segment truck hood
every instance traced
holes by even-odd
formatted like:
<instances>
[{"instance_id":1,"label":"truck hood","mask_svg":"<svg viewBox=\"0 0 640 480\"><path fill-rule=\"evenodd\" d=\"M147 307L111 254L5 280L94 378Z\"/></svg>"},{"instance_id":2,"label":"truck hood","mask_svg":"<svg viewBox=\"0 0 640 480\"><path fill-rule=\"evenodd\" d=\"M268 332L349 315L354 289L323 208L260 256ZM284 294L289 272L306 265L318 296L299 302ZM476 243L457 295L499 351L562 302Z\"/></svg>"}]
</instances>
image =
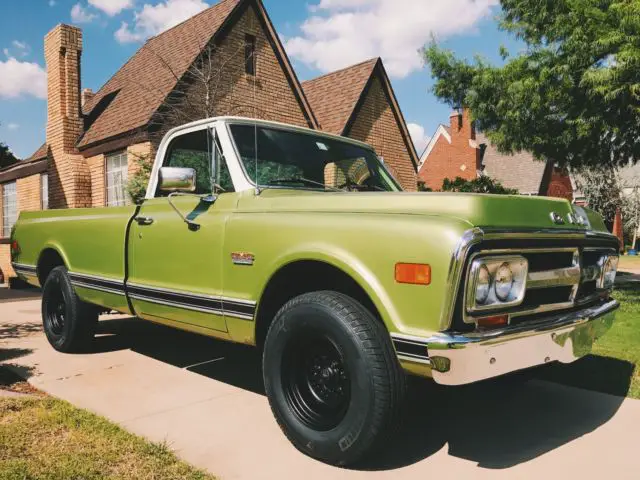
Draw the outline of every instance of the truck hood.
<instances>
[{"instance_id":1,"label":"truck hood","mask_svg":"<svg viewBox=\"0 0 640 480\"><path fill-rule=\"evenodd\" d=\"M358 214L395 214L437 216L455 218L467 222L470 226L527 229L531 228L584 230L589 229L607 231L598 215L580 207L575 207L565 199L511 195L501 195L452 193L367 192L321 192L281 189L263 190L255 202L250 202L249 210L293 212L328 212ZM568 214L575 214L576 210L590 221L590 227L571 223ZM564 223L560 225L552 220L554 213L563 219ZM241 209L246 204L241 200L239 205Z\"/></svg>"}]
</instances>

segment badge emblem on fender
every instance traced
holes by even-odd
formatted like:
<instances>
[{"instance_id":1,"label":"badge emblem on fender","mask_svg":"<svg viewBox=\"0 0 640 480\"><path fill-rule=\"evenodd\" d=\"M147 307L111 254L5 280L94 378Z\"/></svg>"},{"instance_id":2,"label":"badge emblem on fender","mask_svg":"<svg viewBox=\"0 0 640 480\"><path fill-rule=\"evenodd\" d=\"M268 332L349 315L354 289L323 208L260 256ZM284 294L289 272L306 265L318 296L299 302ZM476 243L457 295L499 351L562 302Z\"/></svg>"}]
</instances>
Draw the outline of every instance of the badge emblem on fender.
<instances>
[{"instance_id":1,"label":"badge emblem on fender","mask_svg":"<svg viewBox=\"0 0 640 480\"><path fill-rule=\"evenodd\" d=\"M554 223L558 225L563 225L565 222L562 216L556 212L551 212L550 215L550 217L553 222Z\"/></svg>"},{"instance_id":2,"label":"badge emblem on fender","mask_svg":"<svg viewBox=\"0 0 640 480\"><path fill-rule=\"evenodd\" d=\"M253 265L256 257L252 254L247 252L232 252L231 257L234 264L239 265Z\"/></svg>"}]
</instances>

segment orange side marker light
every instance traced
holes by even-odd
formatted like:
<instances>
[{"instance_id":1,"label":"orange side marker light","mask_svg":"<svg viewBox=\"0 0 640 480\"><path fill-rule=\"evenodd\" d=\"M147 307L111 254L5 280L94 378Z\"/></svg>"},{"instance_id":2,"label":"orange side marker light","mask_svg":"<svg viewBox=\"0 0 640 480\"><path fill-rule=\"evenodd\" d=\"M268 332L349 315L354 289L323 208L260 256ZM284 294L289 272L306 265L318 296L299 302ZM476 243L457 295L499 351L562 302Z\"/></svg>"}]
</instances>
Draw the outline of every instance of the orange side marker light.
<instances>
[{"instance_id":1,"label":"orange side marker light","mask_svg":"<svg viewBox=\"0 0 640 480\"><path fill-rule=\"evenodd\" d=\"M397 263L395 267L395 278L396 282L400 283L422 285L429 285L431 282L431 269L430 265L426 264L402 263Z\"/></svg>"}]
</instances>

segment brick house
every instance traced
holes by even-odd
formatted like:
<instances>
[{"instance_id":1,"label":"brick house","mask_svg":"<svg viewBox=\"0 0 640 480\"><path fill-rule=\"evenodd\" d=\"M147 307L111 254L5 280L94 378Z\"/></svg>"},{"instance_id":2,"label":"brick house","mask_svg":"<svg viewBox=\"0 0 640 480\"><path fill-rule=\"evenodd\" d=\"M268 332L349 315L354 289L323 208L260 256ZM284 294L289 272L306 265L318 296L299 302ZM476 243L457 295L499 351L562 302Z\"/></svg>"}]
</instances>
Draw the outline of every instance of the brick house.
<instances>
[{"instance_id":1,"label":"brick house","mask_svg":"<svg viewBox=\"0 0 640 480\"><path fill-rule=\"evenodd\" d=\"M470 181L480 175L486 175L508 188L516 189L520 194L558 197L573 200L574 187L569 174L564 170L557 168L552 161L538 161L529 152L521 152L511 155L501 154L484 135L476 132L467 110L453 112L450 116L450 126L440 125L428 145L420 160L418 171L418 180L433 190L439 190L445 178L453 179L458 176Z\"/></svg>"},{"instance_id":2,"label":"brick house","mask_svg":"<svg viewBox=\"0 0 640 480\"><path fill-rule=\"evenodd\" d=\"M186 73L207 46L215 46L215 54L225 59L220 92L215 98L215 114L255 117L337 133L373 144L406 189L415 191L417 156L382 62L377 59L300 84L261 0L223 0L217 4L146 42L99 91L81 90L82 31L77 27L60 24L46 35L44 43L48 88L46 142L28 159L0 171L0 269L8 276L13 276L9 261L8 236L20 211L53 208L105 207L127 203L125 188L127 179L137 168L136 158L153 156L161 133L174 126L161 114L171 96L195 87L185 82ZM333 108L340 113L338 119L331 114Z\"/></svg>"}]
</instances>

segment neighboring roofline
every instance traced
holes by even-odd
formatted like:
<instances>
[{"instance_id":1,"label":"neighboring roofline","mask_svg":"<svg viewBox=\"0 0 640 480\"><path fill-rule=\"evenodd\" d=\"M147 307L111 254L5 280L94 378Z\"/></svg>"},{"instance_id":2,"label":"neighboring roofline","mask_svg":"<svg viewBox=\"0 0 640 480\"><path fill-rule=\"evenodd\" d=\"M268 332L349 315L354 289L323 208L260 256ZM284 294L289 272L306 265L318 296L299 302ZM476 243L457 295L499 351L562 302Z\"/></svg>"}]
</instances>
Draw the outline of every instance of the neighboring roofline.
<instances>
[{"instance_id":1,"label":"neighboring roofline","mask_svg":"<svg viewBox=\"0 0 640 480\"><path fill-rule=\"evenodd\" d=\"M14 164L0 169L0 184L10 182L22 178L46 172L48 167L48 161L45 157L44 159L23 160Z\"/></svg>"},{"instance_id":2,"label":"neighboring roofline","mask_svg":"<svg viewBox=\"0 0 640 480\"><path fill-rule=\"evenodd\" d=\"M451 143L451 137L446 128L443 124L440 124L432 137L429 142L421 158L419 164L418 171L419 173L425 164L428 157L435 146L438 139L443 135L450 145Z\"/></svg>"},{"instance_id":3,"label":"neighboring roofline","mask_svg":"<svg viewBox=\"0 0 640 480\"><path fill-rule=\"evenodd\" d=\"M373 67L369 77L341 133L343 136L347 136L353 125L370 89L377 72L381 73L381 81L384 92L388 99L391 106L392 112L400 129L405 145L409 152L411 161L415 172L417 173L418 165L418 156L414 144L412 140L405 120L398 103L392 86L380 57L377 57L376 62ZM353 68L371 61L371 59L366 62L364 62L348 68Z\"/></svg>"}]
</instances>

